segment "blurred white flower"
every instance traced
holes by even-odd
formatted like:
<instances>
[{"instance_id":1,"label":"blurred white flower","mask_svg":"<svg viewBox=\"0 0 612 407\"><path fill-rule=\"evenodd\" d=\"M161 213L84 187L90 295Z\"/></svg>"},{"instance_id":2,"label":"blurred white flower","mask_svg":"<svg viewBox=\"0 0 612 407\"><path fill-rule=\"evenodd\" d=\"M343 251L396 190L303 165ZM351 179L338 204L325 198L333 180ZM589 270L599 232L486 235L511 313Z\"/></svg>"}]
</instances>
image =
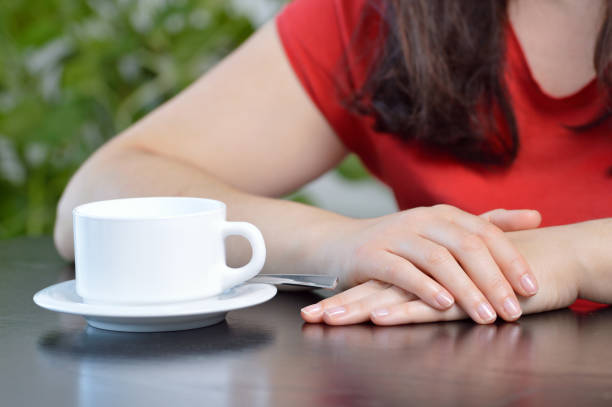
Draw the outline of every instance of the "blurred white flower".
<instances>
[{"instance_id":1,"label":"blurred white flower","mask_svg":"<svg viewBox=\"0 0 612 407\"><path fill-rule=\"evenodd\" d=\"M75 24L75 33L79 38L95 40L103 40L109 38L114 34L110 24L106 21L98 19L92 18L87 20L86 20L81 24Z\"/></svg>"},{"instance_id":2,"label":"blurred white flower","mask_svg":"<svg viewBox=\"0 0 612 407\"><path fill-rule=\"evenodd\" d=\"M98 14L103 17L110 20L116 18L118 11L113 1L99 0L88 0L87 2L90 7Z\"/></svg>"},{"instance_id":3,"label":"blurred white flower","mask_svg":"<svg viewBox=\"0 0 612 407\"><path fill-rule=\"evenodd\" d=\"M139 75L141 71L141 63L139 59L135 54L129 54L122 57L118 62L118 70L120 74L123 79L129 82L138 79Z\"/></svg>"},{"instance_id":4,"label":"blurred white flower","mask_svg":"<svg viewBox=\"0 0 612 407\"><path fill-rule=\"evenodd\" d=\"M230 3L235 10L246 15L255 25L259 26L271 19L279 8L281 2L278 0L231 0Z\"/></svg>"},{"instance_id":5,"label":"blurred white flower","mask_svg":"<svg viewBox=\"0 0 612 407\"><path fill-rule=\"evenodd\" d=\"M52 69L45 70L40 78L40 91L43 98L48 101L55 99L59 97L61 92L60 86L61 76L63 70L61 66L57 66Z\"/></svg>"},{"instance_id":6,"label":"blurred white flower","mask_svg":"<svg viewBox=\"0 0 612 407\"><path fill-rule=\"evenodd\" d=\"M199 8L190 13L189 18L189 23L193 28L198 29L203 29L211 23L212 17L209 11L205 9Z\"/></svg>"},{"instance_id":7,"label":"blurred white flower","mask_svg":"<svg viewBox=\"0 0 612 407\"><path fill-rule=\"evenodd\" d=\"M24 152L25 159L31 167L38 167L44 163L47 157L48 147L44 144L40 142L32 142L27 145Z\"/></svg>"},{"instance_id":8,"label":"blurred white flower","mask_svg":"<svg viewBox=\"0 0 612 407\"><path fill-rule=\"evenodd\" d=\"M15 185L21 185L24 183L26 176L26 172L24 166L20 161L14 145L11 140L6 137L7 136L0 135L0 177Z\"/></svg>"},{"instance_id":9,"label":"blurred white flower","mask_svg":"<svg viewBox=\"0 0 612 407\"><path fill-rule=\"evenodd\" d=\"M57 65L61 59L70 53L74 47L73 41L65 37L61 37L48 42L38 49L30 50L26 59L26 67L31 74L35 74L51 69Z\"/></svg>"},{"instance_id":10,"label":"blurred white flower","mask_svg":"<svg viewBox=\"0 0 612 407\"><path fill-rule=\"evenodd\" d=\"M7 91L5 92L1 92L0 95L0 112L8 112L13 109L16 105L17 103L17 99L13 93Z\"/></svg>"},{"instance_id":11,"label":"blurred white flower","mask_svg":"<svg viewBox=\"0 0 612 407\"><path fill-rule=\"evenodd\" d=\"M152 27L155 15L160 11L164 9L168 6L168 2L165 0L137 0L137 5L134 11L130 16L130 20L135 30L141 33L148 32Z\"/></svg>"},{"instance_id":12,"label":"blurred white flower","mask_svg":"<svg viewBox=\"0 0 612 407\"><path fill-rule=\"evenodd\" d=\"M185 19L183 14L173 13L167 17L164 21L164 26L167 31L172 34L175 34L183 30L185 26Z\"/></svg>"},{"instance_id":13,"label":"blurred white flower","mask_svg":"<svg viewBox=\"0 0 612 407\"><path fill-rule=\"evenodd\" d=\"M104 138L98 124L94 122L88 122L83 125L81 129L82 138L90 151L94 150L104 143Z\"/></svg>"}]
</instances>

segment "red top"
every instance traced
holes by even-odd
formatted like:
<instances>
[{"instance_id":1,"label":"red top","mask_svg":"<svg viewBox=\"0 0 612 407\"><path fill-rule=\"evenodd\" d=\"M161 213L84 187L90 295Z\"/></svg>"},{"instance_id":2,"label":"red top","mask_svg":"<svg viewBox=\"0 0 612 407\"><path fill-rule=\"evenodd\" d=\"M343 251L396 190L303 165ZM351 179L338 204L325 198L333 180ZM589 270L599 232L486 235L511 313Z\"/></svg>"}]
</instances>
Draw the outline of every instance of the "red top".
<instances>
[{"instance_id":1,"label":"red top","mask_svg":"<svg viewBox=\"0 0 612 407\"><path fill-rule=\"evenodd\" d=\"M297 76L312 99L347 148L356 153L372 173L393 190L400 209L446 203L476 214L496 208L526 208L540 210L544 226L573 223L596 218L612 217L612 178L606 174L612 165L612 138L607 124L580 133L570 130L566 126L588 123L601 111L605 104L604 95L599 90L595 79L576 93L566 97L556 98L545 93L533 78L520 45L512 29L508 26L505 78L519 131L520 147L516 160L506 169L494 171L463 164L452 158L429 154L413 144L409 145L390 135L372 130L373 119L353 114L343 107L337 89L337 83L361 83L371 60L364 51L375 36L358 38L360 55L356 55L355 47L348 46L355 33L366 0L294 0L277 17L278 31L287 56ZM337 69L346 52L350 69ZM365 23L375 31L378 22L371 18Z\"/></svg>"}]
</instances>

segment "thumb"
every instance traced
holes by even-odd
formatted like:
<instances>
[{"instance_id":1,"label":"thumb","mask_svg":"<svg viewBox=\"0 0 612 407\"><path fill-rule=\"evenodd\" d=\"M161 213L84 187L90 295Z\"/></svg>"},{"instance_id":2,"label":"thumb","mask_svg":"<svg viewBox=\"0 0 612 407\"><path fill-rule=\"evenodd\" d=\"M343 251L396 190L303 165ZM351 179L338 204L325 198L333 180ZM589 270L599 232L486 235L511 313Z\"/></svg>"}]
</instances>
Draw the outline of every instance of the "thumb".
<instances>
[{"instance_id":1,"label":"thumb","mask_svg":"<svg viewBox=\"0 0 612 407\"><path fill-rule=\"evenodd\" d=\"M530 210L526 209L520 210L495 209L481 214L480 217L497 226L505 232L536 228L541 224L542 218L540 213L536 210Z\"/></svg>"}]
</instances>

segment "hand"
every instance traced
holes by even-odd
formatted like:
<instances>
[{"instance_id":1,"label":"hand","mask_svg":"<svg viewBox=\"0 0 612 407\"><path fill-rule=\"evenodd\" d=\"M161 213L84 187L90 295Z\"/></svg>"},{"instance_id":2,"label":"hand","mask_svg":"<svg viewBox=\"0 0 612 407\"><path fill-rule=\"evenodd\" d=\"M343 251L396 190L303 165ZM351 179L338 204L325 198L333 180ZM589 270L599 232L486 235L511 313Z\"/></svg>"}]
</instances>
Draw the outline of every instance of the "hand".
<instances>
[{"instance_id":1,"label":"hand","mask_svg":"<svg viewBox=\"0 0 612 407\"><path fill-rule=\"evenodd\" d=\"M576 240L576 231L570 226L521 231L506 234L510 241L526 259L541 286L537 294L528 298L521 298L521 305L524 313L534 313L567 307L576 300L580 288L581 262L573 246ZM301 314L307 322L324 322L334 325L342 325L358 323L370 320L378 325L396 325L400 324L443 321L463 319L469 316L460 306L455 305L443 311L433 308L409 292L387 283L371 280L320 302L321 311L320 318L314 318L306 313ZM345 312L339 315L332 312L339 307L345 308Z\"/></svg>"},{"instance_id":2,"label":"hand","mask_svg":"<svg viewBox=\"0 0 612 407\"><path fill-rule=\"evenodd\" d=\"M371 283L363 289L363 293L383 287L405 299L413 294L429 305L439 310L449 309L455 301L449 292L456 297L459 304L478 323L490 323L496 319L496 310L505 320L515 320L520 316L521 311L513 290L524 296L533 295L537 290L535 279L526 262L501 230L514 230L537 227L541 219L537 211L515 211L495 210L477 217L445 204L429 208L418 208L378 219L368 220L364 226L341 239L348 249L348 261L338 269L344 269L345 283L354 284L373 279L381 283ZM303 314L308 322L320 322L323 317L323 308L315 305L304 309ZM334 317L342 319L344 309L327 310Z\"/></svg>"},{"instance_id":3,"label":"hand","mask_svg":"<svg viewBox=\"0 0 612 407\"><path fill-rule=\"evenodd\" d=\"M451 308L456 299L461 308L466 311L473 320L480 323L492 323L498 314L507 321L515 320L522 314L515 292L523 296L531 296L537 292L537 282L527 263L502 231L539 227L541 219L537 211L517 211L495 210L479 216L475 216L448 205L440 205L429 208L418 208L379 218L358 221L357 229L333 238L339 243L329 244L329 257L336 256L341 259L334 269L341 271L341 281L346 285L354 285L370 280L377 280L392 292L400 288L414 295L433 308L443 310ZM303 310L304 319L310 322L320 322L323 317L323 308L316 304ZM344 309L340 308L327 313L340 318ZM364 288L364 292L382 286L371 283ZM337 298L331 302L345 302Z\"/></svg>"}]
</instances>

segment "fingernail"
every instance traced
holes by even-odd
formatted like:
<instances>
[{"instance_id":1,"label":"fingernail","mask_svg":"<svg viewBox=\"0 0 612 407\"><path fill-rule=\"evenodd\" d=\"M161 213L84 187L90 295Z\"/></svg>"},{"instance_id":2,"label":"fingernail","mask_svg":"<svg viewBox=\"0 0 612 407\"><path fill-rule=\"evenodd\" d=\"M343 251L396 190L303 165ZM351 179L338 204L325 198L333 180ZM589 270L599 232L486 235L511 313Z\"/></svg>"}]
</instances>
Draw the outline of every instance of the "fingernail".
<instances>
[{"instance_id":1,"label":"fingernail","mask_svg":"<svg viewBox=\"0 0 612 407\"><path fill-rule=\"evenodd\" d=\"M448 294L444 292L441 292L437 294L435 298L439 305L443 307L443 308L447 308L451 306L453 304L453 300Z\"/></svg>"},{"instance_id":2,"label":"fingernail","mask_svg":"<svg viewBox=\"0 0 612 407\"><path fill-rule=\"evenodd\" d=\"M492 308L489 304L483 302L478 306L477 311L480 317L483 321L488 322L492 321L496 318L496 314Z\"/></svg>"},{"instance_id":3,"label":"fingernail","mask_svg":"<svg viewBox=\"0 0 612 407\"><path fill-rule=\"evenodd\" d=\"M537 287L533 279L527 274L526 274L521 277L520 282L525 291L530 294L535 294L537 291Z\"/></svg>"},{"instance_id":4,"label":"fingernail","mask_svg":"<svg viewBox=\"0 0 612 407\"><path fill-rule=\"evenodd\" d=\"M375 310L372 312L372 316L379 318L387 316L390 313L388 309L382 308L380 309Z\"/></svg>"},{"instance_id":5,"label":"fingernail","mask_svg":"<svg viewBox=\"0 0 612 407\"><path fill-rule=\"evenodd\" d=\"M504 308L505 310L511 318L518 318L521 314L521 310L519 305L516 300L510 297L509 297L504 300Z\"/></svg>"},{"instance_id":6,"label":"fingernail","mask_svg":"<svg viewBox=\"0 0 612 407\"><path fill-rule=\"evenodd\" d=\"M325 311L325 315L326 314L330 317L338 316L345 313L346 311L347 310L343 307L335 307Z\"/></svg>"},{"instance_id":7,"label":"fingernail","mask_svg":"<svg viewBox=\"0 0 612 407\"><path fill-rule=\"evenodd\" d=\"M317 304L313 304L313 305L308 306L301 309L302 312L306 314L311 314L318 313L321 309L321 305Z\"/></svg>"}]
</instances>

